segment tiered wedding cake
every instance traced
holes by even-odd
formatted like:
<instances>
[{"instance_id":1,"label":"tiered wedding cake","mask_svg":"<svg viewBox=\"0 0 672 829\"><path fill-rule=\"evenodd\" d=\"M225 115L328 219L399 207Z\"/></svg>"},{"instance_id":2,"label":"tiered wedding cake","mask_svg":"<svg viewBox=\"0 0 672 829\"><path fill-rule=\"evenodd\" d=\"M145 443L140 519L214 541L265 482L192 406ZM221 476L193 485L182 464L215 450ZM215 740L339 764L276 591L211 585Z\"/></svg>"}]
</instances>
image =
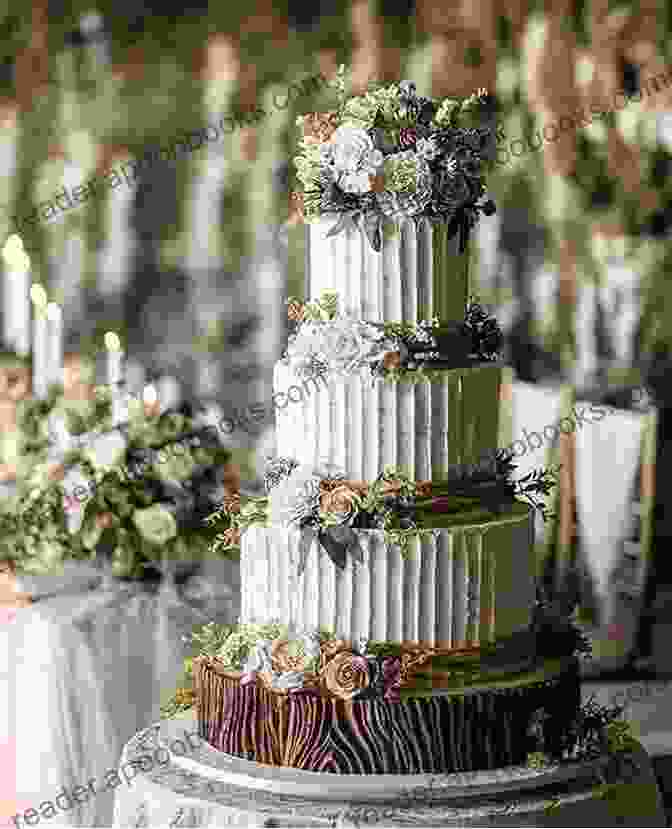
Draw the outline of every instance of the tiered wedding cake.
<instances>
[{"instance_id":1,"label":"tiered wedding cake","mask_svg":"<svg viewBox=\"0 0 672 829\"><path fill-rule=\"evenodd\" d=\"M268 477L268 504L230 505L231 533L241 527L242 624L215 651L194 660L194 674L201 736L221 751L265 763L333 773L412 773L486 769L523 762L528 751L559 744L580 703L572 643L536 617L531 508L514 498L506 478L507 460L497 449L501 365L490 359L484 332L492 331L470 303L466 231L477 205L472 187L454 210L464 223L459 234L440 212L427 216L437 197L411 216L402 190L376 189L381 216L377 223L366 210L328 237L334 221L310 219L309 285L313 303L290 302L290 315L299 325L275 374L278 456ZM459 130L452 121L431 140L405 133L418 154L421 141L434 140L432 159L452 141L452 173L467 163L465 143L474 142L478 129ZM378 127L345 136L346 150L335 137L319 162L333 168L347 155L353 177L352 156L376 153L365 141ZM406 112L421 111L426 103L404 86L390 88L407 100ZM412 195L417 206L422 184L419 172Z\"/></svg>"}]
</instances>

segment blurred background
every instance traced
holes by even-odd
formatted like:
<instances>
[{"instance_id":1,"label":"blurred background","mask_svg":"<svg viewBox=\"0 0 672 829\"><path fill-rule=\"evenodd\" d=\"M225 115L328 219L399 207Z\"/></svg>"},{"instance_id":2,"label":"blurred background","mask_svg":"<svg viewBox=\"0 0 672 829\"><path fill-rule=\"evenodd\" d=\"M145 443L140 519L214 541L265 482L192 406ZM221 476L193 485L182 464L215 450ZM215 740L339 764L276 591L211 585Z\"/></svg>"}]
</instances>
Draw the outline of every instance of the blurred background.
<instances>
[{"instance_id":1,"label":"blurred background","mask_svg":"<svg viewBox=\"0 0 672 829\"><path fill-rule=\"evenodd\" d=\"M506 361L513 369L502 403L509 416L502 446L522 439L521 473L550 463L561 466L554 521L538 529L539 567L545 590L581 604L589 621L596 602L606 604L605 659L648 661L666 634L665 599L672 577L664 552L670 530L669 383L672 196L672 11L660 2L480 0L435 3L409 0L219 3L194 0L187 9L164 0L6 0L0 6L0 168L0 240L19 234L30 267L5 257L2 294L3 356L0 409L3 433L16 428L16 406L30 393L32 334L25 312L26 285L41 285L39 298L59 305L68 364L102 366L105 332L118 334L126 359L126 383L134 394L153 384L162 408L205 401L235 425L226 436L246 481L259 481L262 455L273 450L272 369L286 342L285 297L305 295L305 230L290 206L297 115L326 108L325 84L341 63L351 67L353 90L363 90L368 82L413 79L422 94L457 97L485 87L494 97L497 150L488 179L499 212L482 220L473 243L473 293L498 317L506 336ZM582 421L576 413L590 406L610 408ZM566 430L551 427L574 412L575 426ZM221 126L225 114L232 114L233 130Z\"/></svg>"}]
</instances>

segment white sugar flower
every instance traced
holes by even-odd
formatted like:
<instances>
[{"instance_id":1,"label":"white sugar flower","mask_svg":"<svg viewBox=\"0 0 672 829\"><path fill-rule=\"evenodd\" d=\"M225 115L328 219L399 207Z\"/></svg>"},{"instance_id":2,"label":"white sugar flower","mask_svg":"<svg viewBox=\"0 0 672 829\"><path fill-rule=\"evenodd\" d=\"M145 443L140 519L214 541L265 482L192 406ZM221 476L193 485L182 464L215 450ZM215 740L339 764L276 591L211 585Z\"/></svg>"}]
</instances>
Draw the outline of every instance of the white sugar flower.
<instances>
[{"instance_id":1,"label":"white sugar flower","mask_svg":"<svg viewBox=\"0 0 672 829\"><path fill-rule=\"evenodd\" d=\"M272 669L271 656L271 650L272 644L270 640L262 639L257 641L255 647L249 654L242 668L243 673L247 674L261 672L270 672Z\"/></svg>"},{"instance_id":2,"label":"white sugar flower","mask_svg":"<svg viewBox=\"0 0 672 829\"><path fill-rule=\"evenodd\" d=\"M379 329L364 322L342 318L329 323L325 328L323 336L322 349L329 362L331 369L337 373L350 374L357 371L382 358L383 354L389 350L389 344Z\"/></svg>"},{"instance_id":3,"label":"white sugar flower","mask_svg":"<svg viewBox=\"0 0 672 829\"><path fill-rule=\"evenodd\" d=\"M419 157L427 161L431 161L439 155L441 151L437 144L436 140L432 138L421 138L417 141L416 148L416 152Z\"/></svg>"},{"instance_id":4,"label":"white sugar flower","mask_svg":"<svg viewBox=\"0 0 672 829\"><path fill-rule=\"evenodd\" d=\"M343 191L356 194L363 194L371 191L371 181L367 172L363 171L346 171L340 175L337 182L339 186Z\"/></svg>"},{"instance_id":5,"label":"white sugar flower","mask_svg":"<svg viewBox=\"0 0 672 829\"><path fill-rule=\"evenodd\" d=\"M333 133L331 140L333 156L336 167L341 171L349 170L354 171L360 167L362 160L368 152L374 150L373 141L365 129L350 126L342 125Z\"/></svg>"},{"instance_id":6,"label":"white sugar flower","mask_svg":"<svg viewBox=\"0 0 672 829\"><path fill-rule=\"evenodd\" d=\"M311 631L303 633L301 639L307 660L311 660L319 658L321 654L320 639L319 632L315 631Z\"/></svg>"},{"instance_id":7,"label":"white sugar flower","mask_svg":"<svg viewBox=\"0 0 672 829\"><path fill-rule=\"evenodd\" d=\"M370 176L375 176L383 163L384 158L382 152L375 148L373 141L366 130L359 127L347 125L342 125L334 133L331 138L331 156L322 156L328 163L332 164L339 186L345 191L359 194L371 191Z\"/></svg>"},{"instance_id":8,"label":"white sugar flower","mask_svg":"<svg viewBox=\"0 0 672 829\"><path fill-rule=\"evenodd\" d=\"M293 671L278 673L273 674L271 684L274 689L281 690L290 690L303 687L304 683L304 676L303 672Z\"/></svg>"},{"instance_id":9,"label":"white sugar flower","mask_svg":"<svg viewBox=\"0 0 672 829\"><path fill-rule=\"evenodd\" d=\"M271 491L269 497L269 515L270 523L285 526L291 525L319 509L320 495L320 478L311 465L299 465L286 479L275 486Z\"/></svg>"}]
</instances>

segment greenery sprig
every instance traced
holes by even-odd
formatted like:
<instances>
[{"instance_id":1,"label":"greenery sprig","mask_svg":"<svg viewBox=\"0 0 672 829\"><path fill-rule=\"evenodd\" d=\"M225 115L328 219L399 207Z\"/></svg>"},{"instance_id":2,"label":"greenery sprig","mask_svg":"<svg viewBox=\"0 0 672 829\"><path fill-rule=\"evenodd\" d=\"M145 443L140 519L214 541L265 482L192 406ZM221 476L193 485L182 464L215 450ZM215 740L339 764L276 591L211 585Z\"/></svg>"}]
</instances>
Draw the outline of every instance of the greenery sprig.
<instances>
[{"instance_id":1,"label":"greenery sprig","mask_svg":"<svg viewBox=\"0 0 672 829\"><path fill-rule=\"evenodd\" d=\"M285 493L289 499L283 507L286 522L300 529L309 529L325 544L321 533L337 528L348 549L357 542L353 532L343 533L340 528L383 530L387 544L398 546L404 556L409 555L412 540L429 536L437 530L434 522L424 520L435 516L437 511L457 516L477 512L481 515L496 513L506 504L511 504L519 496L544 514L543 501L554 483L546 470L538 470L522 479L520 485L510 479L515 466L506 450L499 449L481 465L455 468L446 481L415 482L394 467L386 468L371 484L349 481L342 476L334 478L314 476L312 485L295 493ZM273 461L273 474L267 478L267 497L230 497L208 519L209 524L218 527L213 549L220 554L239 556L241 534L251 526L268 526L271 514L270 501L273 489L290 480L298 465L293 459L279 458ZM328 538L327 551L339 543L333 538Z\"/></svg>"}]
</instances>

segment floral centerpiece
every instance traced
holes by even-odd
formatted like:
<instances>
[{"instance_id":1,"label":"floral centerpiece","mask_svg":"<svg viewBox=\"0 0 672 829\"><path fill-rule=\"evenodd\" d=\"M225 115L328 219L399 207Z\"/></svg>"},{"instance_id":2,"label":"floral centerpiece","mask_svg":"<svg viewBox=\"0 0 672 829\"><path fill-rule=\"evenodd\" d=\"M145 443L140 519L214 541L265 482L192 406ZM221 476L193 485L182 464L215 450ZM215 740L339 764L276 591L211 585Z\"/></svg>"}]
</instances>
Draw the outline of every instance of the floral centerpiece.
<instances>
[{"instance_id":1,"label":"floral centerpiece","mask_svg":"<svg viewBox=\"0 0 672 829\"><path fill-rule=\"evenodd\" d=\"M433 370L468 366L469 362L497 360L502 347L503 337L496 320L475 299L468 302L463 323L440 323L439 318L412 323L376 323L358 320L339 312L339 297L337 291L324 291L319 298L304 303L294 297L287 299L288 313L291 328L288 345L283 359L298 377L314 377L327 374L348 375L361 371L369 372L374 376L397 376L412 373L424 376Z\"/></svg>"},{"instance_id":2,"label":"floral centerpiece","mask_svg":"<svg viewBox=\"0 0 672 829\"><path fill-rule=\"evenodd\" d=\"M194 563L209 555L216 533L204 520L221 502L231 481L230 452L223 447L215 430L180 412L167 412L157 418L138 417L116 428L88 430L78 436L62 430L55 441L39 450L42 461L22 487L22 497L14 514L3 518L12 525L12 542L5 551L24 571L47 572L65 558L95 558L101 553L111 560L113 575L136 579L168 559Z\"/></svg>"},{"instance_id":3,"label":"floral centerpiece","mask_svg":"<svg viewBox=\"0 0 672 829\"><path fill-rule=\"evenodd\" d=\"M25 402L18 423L21 435L21 463L17 477L20 485L27 486L40 481L45 471L45 463L50 468L62 464L69 465L70 459L76 459L80 450L93 442L95 438L112 430L112 405L110 389L104 386L91 387L89 396L84 399L72 400L65 397L61 388L53 385L45 399L34 398Z\"/></svg>"},{"instance_id":4,"label":"floral centerpiece","mask_svg":"<svg viewBox=\"0 0 672 829\"><path fill-rule=\"evenodd\" d=\"M516 482L510 479L514 467L507 450L497 450L476 465L451 467L447 479L442 481L413 481L395 468L386 469L374 482L349 480L338 470L301 465L291 458L277 458L269 461L265 477L267 496L242 498L236 494L229 496L208 520L220 528L215 541L215 550L239 553L241 534L247 527L273 524L298 527L302 532L299 572L303 570L307 553L314 540L318 541L337 566L344 568L349 551L360 563L364 558L355 529L378 529L384 532L387 543L399 545L403 554L408 554L410 539L434 533L431 519L439 514L461 518L498 512L517 498L527 501L546 517L544 499L554 484L553 472L538 469Z\"/></svg>"},{"instance_id":5,"label":"floral centerpiece","mask_svg":"<svg viewBox=\"0 0 672 829\"><path fill-rule=\"evenodd\" d=\"M494 148L493 130L479 125L479 115L487 94L484 89L464 100L446 98L440 101L417 95L415 84L409 81L387 85L371 85L365 94L347 97L343 66L333 84L337 91L339 105L332 111L301 116L296 121L302 132L298 153L294 160L301 188L293 195L300 215L309 223L332 215L336 221L329 235L337 233L352 223L365 234L374 250L380 251L382 243L382 226L385 219L425 218L447 223L450 237L460 232L463 250L469 229L476 223L479 211L490 214L496 209L491 201L481 201L484 194L483 171L485 159Z\"/></svg>"}]
</instances>

